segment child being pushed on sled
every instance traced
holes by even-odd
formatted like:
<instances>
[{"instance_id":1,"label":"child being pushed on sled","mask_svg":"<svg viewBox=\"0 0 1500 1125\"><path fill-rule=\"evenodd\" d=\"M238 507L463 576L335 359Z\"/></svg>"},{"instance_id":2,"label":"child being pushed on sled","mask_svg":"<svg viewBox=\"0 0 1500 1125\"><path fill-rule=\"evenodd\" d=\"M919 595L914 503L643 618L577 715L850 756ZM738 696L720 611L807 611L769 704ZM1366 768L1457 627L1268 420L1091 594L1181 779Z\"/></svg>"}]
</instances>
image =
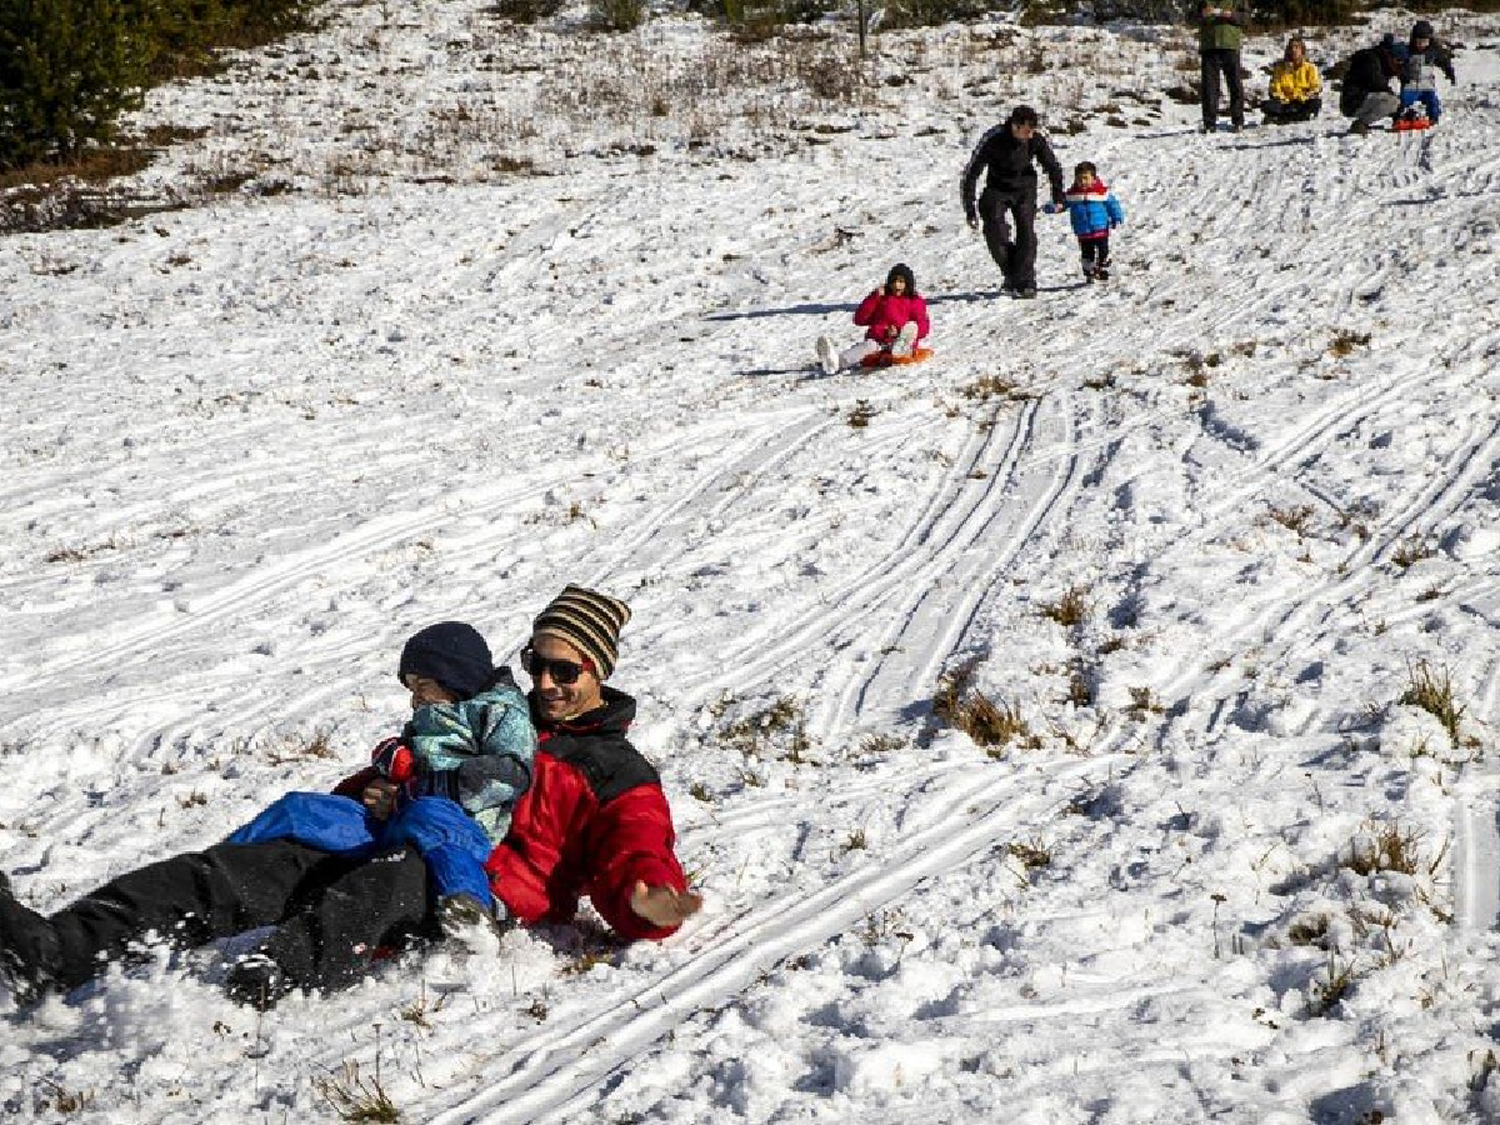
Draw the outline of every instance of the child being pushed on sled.
<instances>
[{"instance_id":1,"label":"child being pushed on sled","mask_svg":"<svg viewBox=\"0 0 1500 1125\"><path fill-rule=\"evenodd\" d=\"M1086 161L1076 164L1073 183L1065 192L1063 205L1069 212L1073 230L1080 246L1083 274L1087 283L1108 280L1110 265L1109 234L1124 221L1123 209L1113 194L1099 177L1095 164ZM1049 205L1044 209L1054 213L1061 208Z\"/></svg>"},{"instance_id":2,"label":"child being pushed on sled","mask_svg":"<svg viewBox=\"0 0 1500 1125\"><path fill-rule=\"evenodd\" d=\"M918 356L920 342L927 337L930 327L925 299L917 291L913 272L907 265L899 263L891 268L884 284L864 298L854 315L854 324L868 328L864 340L840 353L829 336L821 336L817 342L817 358L824 372L830 375L847 368L882 366L894 362L909 362Z\"/></svg>"}]
</instances>

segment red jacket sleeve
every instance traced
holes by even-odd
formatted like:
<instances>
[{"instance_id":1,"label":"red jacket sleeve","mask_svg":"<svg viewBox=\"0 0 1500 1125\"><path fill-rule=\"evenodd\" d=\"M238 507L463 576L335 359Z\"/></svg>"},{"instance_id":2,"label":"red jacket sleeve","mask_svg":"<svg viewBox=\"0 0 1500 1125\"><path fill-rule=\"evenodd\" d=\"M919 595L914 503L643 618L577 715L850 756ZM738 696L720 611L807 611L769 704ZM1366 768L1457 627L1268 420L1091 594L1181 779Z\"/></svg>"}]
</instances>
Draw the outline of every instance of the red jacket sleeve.
<instances>
[{"instance_id":1,"label":"red jacket sleeve","mask_svg":"<svg viewBox=\"0 0 1500 1125\"><path fill-rule=\"evenodd\" d=\"M874 322L878 315L885 296L881 290L876 290L864 298L854 315L854 323L859 326L869 326Z\"/></svg>"},{"instance_id":2,"label":"red jacket sleeve","mask_svg":"<svg viewBox=\"0 0 1500 1125\"><path fill-rule=\"evenodd\" d=\"M643 881L649 886L668 886L679 891L686 890L686 879L674 852L675 834L667 801L659 785L645 785L631 788L600 809L590 830L589 849L592 873L587 892L596 910L619 935L630 940L659 940L671 935L678 927L656 927L637 915L628 903L637 881Z\"/></svg>"}]
</instances>

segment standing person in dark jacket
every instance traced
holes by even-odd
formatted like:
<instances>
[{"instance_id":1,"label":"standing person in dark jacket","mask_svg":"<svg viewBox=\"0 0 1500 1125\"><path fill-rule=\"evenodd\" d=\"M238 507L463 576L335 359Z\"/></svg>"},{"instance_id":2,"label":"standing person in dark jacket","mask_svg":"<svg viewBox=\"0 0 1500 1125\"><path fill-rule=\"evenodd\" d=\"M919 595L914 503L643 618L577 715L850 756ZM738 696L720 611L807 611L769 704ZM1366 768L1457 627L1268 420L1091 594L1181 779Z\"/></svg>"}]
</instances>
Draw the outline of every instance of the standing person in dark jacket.
<instances>
[{"instance_id":1,"label":"standing person in dark jacket","mask_svg":"<svg viewBox=\"0 0 1500 1125\"><path fill-rule=\"evenodd\" d=\"M1342 83L1339 112L1353 119L1349 131L1353 134L1367 134L1371 125L1383 118L1392 118L1400 111L1400 97L1390 88L1390 81L1401 73L1401 66L1392 49L1392 42L1388 38L1373 46L1356 51L1350 58Z\"/></svg>"},{"instance_id":2,"label":"standing person in dark jacket","mask_svg":"<svg viewBox=\"0 0 1500 1125\"><path fill-rule=\"evenodd\" d=\"M1037 208L1037 178L1033 161L1040 163L1050 182L1052 202L1060 207L1064 201L1063 171L1047 139L1039 131L1039 116L1031 106L1017 105L1006 122L989 130L975 147L962 176L961 201L970 227L982 226L988 251L1003 273L1005 291L1019 298L1036 297L1035 264L1037 245L1034 227ZM988 177L976 205L975 194L980 176L988 169ZM1014 221L1014 235L1008 220Z\"/></svg>"},{"instance_id":3,"label":"standing person in dark jacket","mask_svg":"<svg viewBox=\"0 0 1500 1125\"><path fill-rule=\"evenodd\" d=\"M435 936L428 865L413 847L354 860L289 838L254 844L222 843L126 873L48 918L20 904L0 874L0 974L23 1000L52 988L81 985L154 931L178 946L195 946L260 927L275 927L256 952L230 969L228 985L233 996L267 1008L289 989L347 985L366 973L383 951L413 936ZM630 614L623 602L571 585L540 614L522 660L535 680L528 698L539 740L531 786L513 810L510 833L485 864L494 896L518 922L571 919L579 895L589 895L605 920L627 939L664 939L701 907L701 896L689 891L674 850L672 818L656 772L624 737L635 710L634 699L603 685L615 665L619 631ZM395 786L372 768L347 778L336 790L375 807Z\"/></svg>"},{"instance_id":4,"label":"standing person in dark jacket","mask_svg":"<svg viewBox=\"0 0 1500 1125\"><path fill-rule=\"evenodd\" d=\"M1231 127L1235 133L1244 127L1244 102L1240 60L1240 53L1245 23L1245 15L1231 7L1219 7L1206 0L1199 0L1196 10L1199 28L1200 78L1200 101L1202 112L1202 132L1213 133L1217 127L1221 73L1228 90Z\"/></svg>"}]
</instances>

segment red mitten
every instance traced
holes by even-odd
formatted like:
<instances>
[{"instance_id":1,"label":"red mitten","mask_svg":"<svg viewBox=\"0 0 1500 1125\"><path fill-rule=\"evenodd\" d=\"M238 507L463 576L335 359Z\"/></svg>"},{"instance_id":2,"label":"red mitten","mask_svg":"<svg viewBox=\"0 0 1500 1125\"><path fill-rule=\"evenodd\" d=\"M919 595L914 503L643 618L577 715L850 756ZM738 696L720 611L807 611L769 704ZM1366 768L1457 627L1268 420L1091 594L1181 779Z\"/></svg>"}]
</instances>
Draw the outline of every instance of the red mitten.
<instances>
[{"instance_id":1,"label":"red mitten","mask_svg":"<svg viewBox=\"0 0 1500 1125\"><path fill-rule=\"evenodd\" d=\"M372 763L382 776L397 783L404 783L412 779L416 773L414 757L410 749L397 738L392 737L380 742L372 753Z\"/></svg>"}]
</instances>

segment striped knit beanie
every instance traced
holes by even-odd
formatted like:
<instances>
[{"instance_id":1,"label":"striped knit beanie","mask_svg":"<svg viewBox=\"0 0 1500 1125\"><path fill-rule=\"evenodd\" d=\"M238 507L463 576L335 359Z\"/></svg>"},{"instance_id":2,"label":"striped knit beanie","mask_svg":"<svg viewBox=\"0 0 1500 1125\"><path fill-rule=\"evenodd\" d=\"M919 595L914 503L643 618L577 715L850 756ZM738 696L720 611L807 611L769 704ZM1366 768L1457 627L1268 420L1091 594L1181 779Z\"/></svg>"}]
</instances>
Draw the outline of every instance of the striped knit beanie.
<instances>
[{"instance_id":1,"label":"striped knit beanie","mask_svg":"<svg viewBox=\"0 0 1500 1125\"><path fill-rule=\"evenodd\" d=\"M536 635L550 635L569 643L592 661L600 680L608 679L617 661L619 632L632 615L626 604L605 594L570 584L535 619L532 631Z\"/></svg>"}]
</instances>

